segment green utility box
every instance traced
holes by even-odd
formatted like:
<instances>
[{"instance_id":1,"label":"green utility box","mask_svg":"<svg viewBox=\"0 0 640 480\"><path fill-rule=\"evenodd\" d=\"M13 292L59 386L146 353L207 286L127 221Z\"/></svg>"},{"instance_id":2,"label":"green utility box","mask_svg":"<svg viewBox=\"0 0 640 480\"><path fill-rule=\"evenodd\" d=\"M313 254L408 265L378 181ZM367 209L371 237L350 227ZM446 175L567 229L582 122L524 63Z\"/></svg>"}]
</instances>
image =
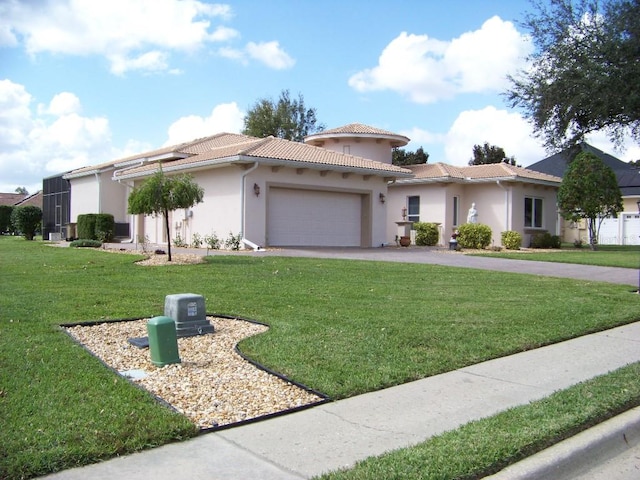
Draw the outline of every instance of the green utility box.
<instances>
[{"instance_id":1,"label":"green utility box","mask_svg":"<svg viewBox=\"0 0 640 480\"><path fill-rule=\"evenodd\" d=\"M178 351L178 347L175 322L172 318L164 316L159 316L153 318L148 321L147 326L151 362L155 365L161 367L170 364L181 362Z\"/></svg>"}]
</instances>

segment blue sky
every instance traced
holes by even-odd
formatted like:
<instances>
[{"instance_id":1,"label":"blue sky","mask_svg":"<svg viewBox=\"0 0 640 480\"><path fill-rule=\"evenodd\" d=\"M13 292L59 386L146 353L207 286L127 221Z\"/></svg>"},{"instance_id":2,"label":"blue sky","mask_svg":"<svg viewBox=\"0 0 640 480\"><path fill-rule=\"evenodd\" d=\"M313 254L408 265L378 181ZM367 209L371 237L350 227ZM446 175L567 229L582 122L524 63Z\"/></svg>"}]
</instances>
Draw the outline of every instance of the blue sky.
<instances>
[{"instance_id":1,"label":"blue sky","mask_svg":"<svg viewBox=\"0 0 640 480\"><path fill-rule=\"evenodd\" d=\"M487 142L500 146L525 167L547 155L520 114L508 108L501 93L509 86L505 76L527 67L524 59L532 47L519 23L530 6L528 0L417 0L392 2L387 0L317 1L274 0L215 3L202 0L52 0L30 1L0 0L0 191L12 192L20 185L32 192L40 188L42 178L77 168L220 132L240 132L245 112L260 98L277 99L281 91L288 88L293 98L302 93L306 106L316 108L318 120L331 129L356 121L411 137L408 149L422 148L431 155L428 161L464 165L471 159L473 145ZM628 141L625 151L615 151L604 136L594 135L589 140L596 146L625 160L640 159L640 147Z\"/></svg>"}]
</instances>

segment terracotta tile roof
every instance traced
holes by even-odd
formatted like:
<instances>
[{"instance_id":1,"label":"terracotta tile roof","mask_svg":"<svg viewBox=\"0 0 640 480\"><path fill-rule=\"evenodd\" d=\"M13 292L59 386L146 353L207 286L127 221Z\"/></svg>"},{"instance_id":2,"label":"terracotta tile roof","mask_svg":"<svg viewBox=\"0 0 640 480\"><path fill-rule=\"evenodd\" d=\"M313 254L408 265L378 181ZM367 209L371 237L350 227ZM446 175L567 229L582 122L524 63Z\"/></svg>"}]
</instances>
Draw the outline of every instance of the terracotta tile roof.
<instances>
[{"instance_id":1,"label":"terracotta tile roof","mask_svg":"<svg viewBox=\"0 0 640 480\"><path fill-rule=\"evenodd\" d=\"M505 163L459 167L440 163L409 166L405 167L414 173L415 178L407 181L412 182L419 182L420 180L431 181L460 181L465 182L488 181L493 181L497 179L508 179L512 181L518 181L527 183L532 182L540 182L561 184L562 178L558 177L520 167L510 165ZM402 183L402 179L397 182Z\"/></svg>"},{"instance_id":2,"label":"terracotta tile roof","mask_svg":"<svg viewBox=\"0 0 640 480\"><path fill-rule=\"evenodd\" d=\"M390 131L384 130L363 124L359 123L352 123L344 126L318 132L318 134L365 134L388 135L397 136L398 134Z\"/></svg>"},{"instance_id":3,"label":"terracotta tile roof","mask_svg":"<svg viewBox=\"0 0 640 480\"><path fill-rule=\"evenodd\" d=\"M379 137L385 137L392 141L392 146L403 146L409 143L410 139L402 135L389 131L358 123L353 123L340 127L327 130L305 136L304 143L314 143L327 138L336 137Z\"/></svg>"},{"instance_id":4,"label":"terracotta tile roof","mask_svg":"<svg viewBox=\"0 0 640 480\"><path fill-rule=\"evenodd\" d=\"M355 156L341 153L297 142L272 137L258 138L234 134L222 134L182 150L192 152L203 151L186 158L163 162L162 166L165 171L175 171L203 167L209 165L229 163L245 163L260 160L264 163L284 165L301 168L306 166L310 168L346 171L351 170L367 171L371 173L399 177L412 177L411 172L400 167ZM116 172L116 177L125 178L136 176L141 176L157 169L157 164L147 164L133 167Z\"/></svg>"}]
</instances>

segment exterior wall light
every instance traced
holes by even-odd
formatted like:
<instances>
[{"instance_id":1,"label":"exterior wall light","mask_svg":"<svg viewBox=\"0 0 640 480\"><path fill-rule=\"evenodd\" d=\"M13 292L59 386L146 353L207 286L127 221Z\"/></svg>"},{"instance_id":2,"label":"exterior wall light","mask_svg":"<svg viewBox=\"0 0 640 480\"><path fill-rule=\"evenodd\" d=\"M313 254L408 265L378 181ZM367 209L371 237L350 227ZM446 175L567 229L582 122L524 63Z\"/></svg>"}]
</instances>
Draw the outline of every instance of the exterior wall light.
<instances>
[{"instance_id":1,"label":"exterior wall light","mask_svg":"<svg viewBox=\"0 0 640 480\"><path fill-rule=\"evenodd\" d=\"M256 183L254 183L253 190L257 198L260 194L260 186Z\"/></svg>"},{"instance_id":2,"label":"exterior wall light","mask_svg":"<svg viewBox=\"0 0 640 480\"><path fill-rule=\"evenodd\" d=\"M381 192L379 195L379 198L380 202L384 204L386 201L386 196L385 194ZM640 205L640 202L639 203Z\"/></svg>"}]
</instances>

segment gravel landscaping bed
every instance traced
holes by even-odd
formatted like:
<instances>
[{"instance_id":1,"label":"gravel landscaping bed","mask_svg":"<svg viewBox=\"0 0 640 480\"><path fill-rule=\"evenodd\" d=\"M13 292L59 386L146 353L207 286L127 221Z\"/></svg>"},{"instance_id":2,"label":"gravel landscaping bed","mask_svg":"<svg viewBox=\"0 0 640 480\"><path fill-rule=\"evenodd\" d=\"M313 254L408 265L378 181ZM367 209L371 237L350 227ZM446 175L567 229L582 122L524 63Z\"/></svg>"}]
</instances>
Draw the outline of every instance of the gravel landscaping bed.
<instances>
[{"instance_id":1,"label":"gravel landscaping bed","mask_svg":"<svg viewBox=\"0 0 640 480\"><path fill-rule=\"evenodd\" d=\"M169 404L179 412L185 415L202 429L223 426L321 402L324 398L258 368L241 357L235 350L236 344L244 338L265 332L269 327L241 320L215 317L208 317L215 329L215 333L178 339L178 346L181 363L157 367L151 363L149 349L141 349L128 343L129 338L148 336L146 326L148 319L66 327L66 331L81 344L106 364Z\"/></svg>"}]
</instances>

